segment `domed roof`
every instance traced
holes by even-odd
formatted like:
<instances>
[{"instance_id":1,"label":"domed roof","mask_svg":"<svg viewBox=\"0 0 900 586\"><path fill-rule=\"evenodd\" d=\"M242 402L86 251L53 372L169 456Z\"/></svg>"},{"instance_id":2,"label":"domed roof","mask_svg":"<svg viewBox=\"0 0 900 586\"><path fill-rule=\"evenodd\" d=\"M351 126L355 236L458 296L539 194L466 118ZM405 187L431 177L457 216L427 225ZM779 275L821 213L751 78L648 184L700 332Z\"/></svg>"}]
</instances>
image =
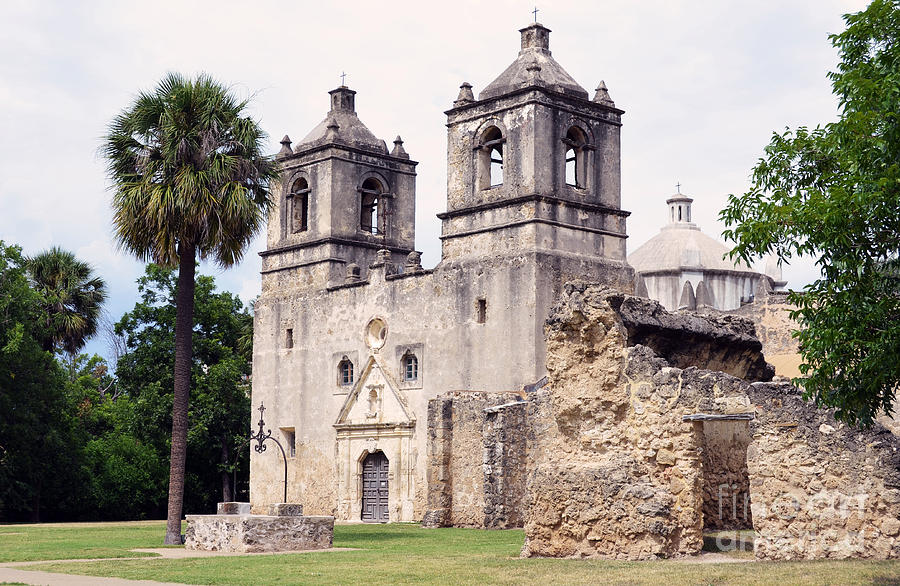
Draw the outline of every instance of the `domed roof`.
<instances>
[{"instance_id":1,"label":"domed roof","mask_svg":"<svg viewBox=\"0 0 900 586\"><path fill-rule=\"evenodd\" d=\"M734 271L753 271L750 267L743 263L728 260L725 256L729 251L728 247L715 239L703 233L696 224L690 221L690 206L692 199L679 193L666 200L670 208L670 223L661 229L660 233L649 240L628 256L628 263L639 273L646 273L671 270L676 271L691 269Z\"/></svg>"},{"instance_id":2,"label":"domed roof","mask_svg":"<svg viewBox=\"0 0 900 586\"><path fill-rule=\"evenodd\" d=\"M549 48L549 36L550 30L538 23L533 24L520 30L521 36L521 49L516 60L479 94L479 100L495 97L523 88L533 86L544 87L553 91L585 99L589 98L588 92L573 79L551 55Z\"/></svg>"},{"instance_id":3,"label":"domed roof","mask_svg":"<svg viewBox=\"0 0 900 586\"><path fill-rule=\"evenodd\" d=\"M331 91L331 110L326 117L306 136L294 147L294 152L300 152L316 146L333 143L342 144L387 155L388 150L385 142L374 135L358 117L355 111L355 91L343 86Z\"/></svg>"}]
</instances>

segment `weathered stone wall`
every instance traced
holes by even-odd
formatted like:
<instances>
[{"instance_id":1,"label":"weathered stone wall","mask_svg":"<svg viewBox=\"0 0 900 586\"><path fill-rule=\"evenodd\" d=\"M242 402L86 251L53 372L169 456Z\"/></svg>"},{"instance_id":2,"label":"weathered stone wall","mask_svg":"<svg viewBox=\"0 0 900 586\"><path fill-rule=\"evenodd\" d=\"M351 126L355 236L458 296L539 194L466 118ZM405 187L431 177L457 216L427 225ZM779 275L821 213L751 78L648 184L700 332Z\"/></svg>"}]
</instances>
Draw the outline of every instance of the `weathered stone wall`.
<instances>
[{"instance_id":1,"label":"weathered stone wall","mask_svg":"<svg viewBox=\"0 0 900 586\"><path fill-rule=\"evenodd\" d=\"M524 490L524 475L520 467L524 467L524 405L510 414L501 406L521 399L517 393L484 393L452 392L431 400L428 407L429 437L427 466L428 503L423 525L430 528L439 526L506 528L520 523L521 515L519 511Z\"/></svg>"},{"instance_id":2,"label":"weathered stone wall","mask_svg":"<svg viewBox=\"0 0 900 586\"><path fill-rule=\"evenodd\" d=\"M692 410L710 386L698 369L674 369L645 346L627 347L628 338L640 335L646 341L675 351L674 345L667 342L661 320L669 319L658 303L631 298L597 287L571 283L547 322L549 391L538 393L532 405L528 455L526 539L523 555L640 559L697 552L702 544L702 482L701 465L702 425L681 423L681 415ZM731 364L738 369L759 368L755 361L737 346L752 347L742 334L708 322L705 329L693 328L695 338L708 341L707 359L720 364L727 357L712 344L715 338L733 337ZM614 306L630 316L628 321L636 323L649 313L635 306L623 311L622 304L644 303L655 321L630 331ZM731 389L721 390L726 398Z\"/></svg>"},{"instance_id":3,"label":"weathered stone wall","mask_svg":"<svg viewBox=\"0 0 900 586\"><path fill-rule=\"evenodd\" d=\"M704 530L737 529L752 529L749 486L749 475L747 467L747 449L751 439L748 421L703 421L703 508Z\"/></svg>"},{"instance_id":4,"label":"weathered stone wall","mask_svg":"<svg viewBox=\"0 0 900 586\"><path fill-rule=\"evenodd\" d=\"M491 529L502 529L522 527L524 522L524 503L526 472L527 402L518 401L486 409L483 428L484 513L484 527Z\"/></svg>"},{"instance_id":5,"label":"weathered stone wall","mask_svg":"<svg viewBox=\"0 0 900 586\"><path fill-rule=\"evenodd\" d=\"M744 305L731 313L753 320L757 336L762 344L766 360L775 367L776 374L791 378L800 376L799 366L802 361L797 340L792 337L792 332L798 328L798 324L790 318L789 312L796 308L787 302L787 293L769 291L764 288L758 288L753 302Z\"/></svg>"},{"instance_id":6,"label":"weathered stone wall","mask_svg":"<svg viewBox=\"0 0 900 586\"><path fill-rule=\"evenodd\" d=\"M697 553L701 548L705 498L712 478L704 476L704 468L721 462L722 457L703 457L709 438L704 435L705 419L750 418L747 466L758 559L789 559L821 557L900 558L900 440L880 426L864 432L839 425L829 412L813 409L791 385L763 382L772 376L771 369L760 364L762 347L752 334L752 324L740 319L665 313L656 302L630 297L602 287L571 283L547 322L549 390L537 393L530 406L527 453L526 538L523 555L640 559ZM727 478L739 468L739 456L731 454L721 466ZM747 440L736 433L731 439L712 443L737 447ZM675 345L680 330L684 344Z\"/></svg>"},{"instance_id":7,"label":"weathered stone wall","mask_svg":"<svg viewBox=\"0 0 900 586\"><path fill-rule=\"evenodd\" d=\"M812 409L802 398L798 390L788 384L750 384L748 394L757 409L757 418L750 424L754 439L748 449L753 524L756 531L755 550L757 559L775 560L847 557L881 559L900 557L900 440L878 423L869 430L858 430L837 422L829 411Z\"/></svg>"}]
</instances>

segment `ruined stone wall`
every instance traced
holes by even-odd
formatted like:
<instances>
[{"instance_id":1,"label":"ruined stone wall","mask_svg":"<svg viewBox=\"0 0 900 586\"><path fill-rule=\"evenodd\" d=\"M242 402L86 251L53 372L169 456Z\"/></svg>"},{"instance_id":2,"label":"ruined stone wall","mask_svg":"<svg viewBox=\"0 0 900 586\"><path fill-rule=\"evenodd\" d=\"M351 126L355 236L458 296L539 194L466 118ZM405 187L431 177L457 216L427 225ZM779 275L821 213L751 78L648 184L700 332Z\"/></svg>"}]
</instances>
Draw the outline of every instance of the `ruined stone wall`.
<instances>
[{"instance_id":1,"label":"ruined stone wall","mask_svg":"<svg viewBox=\"0 0 900 586\"><path fill-rule=\"evenodd\" d=\"M864 432L836 421L829 411L815 409L802 399L798 390L788 384L750 384L747 393L757 408L757 418L750 424L754 439L748 450L753 522L756 531L755 552L758 559L775 560L847 557L881 559L900 557L900 440L879 424Z\"/></svg>"},{"instance_id":2,"label":"ruined stone wall","mask_svg":"<svg viewBox=\"0 0 900 586\"><path fill-rule=\"evenodd\" d=\"M522 527L524 522L524 501L526 473L527 402L517 401L485 410L485 417L482 436L483 445L484 499L484 528L501 529Z\"/></svg>"},{"instance_id":3,"label":"ruined stone wall","mask_svg":"<svg viewBox=\"0 0 900 586\"><path fill-rule=\"evenodd\" d=\"M814 409L789 383L768 383L773 371L761 361L761 345L752 334L752 323L731 316L709 317L664 312L656 302L631 297L597 286L571 283L547 321L549 390L537 393L529 408L525 556L594 557L633 559L675 556L700 552L710 484L739 472L739 447L747 441L744 434L703 433L707 420L745 418L750 421L747 469L757 559L776 559L863 557L877 559L900 557L900 440L880 425L866 432L841 426L828 411ZM737 448L732 454L711 456L716 447Z\"/></svg>"},{"instance_id":4,"label":"ruined stone wall","mask_svg":"<svg viewBox=\"0 0 900 586\"><path fill-rule=\"evenodd\" d=\"M443 526L503 528L514 526L521 518L519 510L524 490L524 472L518 468L524 465L524 406L508 414L506 408L496 408L521 399L517 393L485 393L451 392L431 400L428 406L429 438L426 475L428 503L423 525L430 528Z\"/></svg>"},{"instance_id":5,"label":"ruined stone wall","mask_svg":"<svg viewBox=\"0 0 900 586\"><path fill-rule=\"evenodd\" d=\"M754 301L739 308L731 313L752 320L755 326L756 334L762 344L766 360L775 367L776 374L791 378L800 376L799 366L802 361L797 340L792 337L792 332L798 328L798 324L790 318L789 312L795 307L787 303L787 292L772 292L758 288Z\"/></svg>"},{"instance_id":6,"label":"ruined stone wall","mask_svg":"<svg viewBox=\"0 0 900 586\"><path fill-rule=\"evenodd\" d=\"M628 347L628 339L644 341L684 363L687 359L684 340L692 340L701 351L697 362L716 364L740 374L766 374L759 362L759 345L739 329L747 324L700 320L666 313L657 303L582 284L570 284L547 322L549 391L538 393L531 404L528 461L525 556L606 557L624 559L642 559L698 552L702 545L702 509L703 481L701 467L702 423L684 423L681 417L701 407L747 411L746 397L741 397L734 376L722 381L696 368L674 368L643 344ZM674 340L679 327L683 335L680 347Z\"/></svg>"},{"instance_id":7,"label":"ruined stone wall","mask_svg":"<svg viewBox=\"0 0 900 586\"><path fill-rule=\"evenodd\" d=\"M703 421L703 447L702 451L703 483L703 508L704 530L737 529L751 529L752 525L750 508L749 477L747 466L747 449L751 439L748 421Z\"/></svg>"}]
</instances>

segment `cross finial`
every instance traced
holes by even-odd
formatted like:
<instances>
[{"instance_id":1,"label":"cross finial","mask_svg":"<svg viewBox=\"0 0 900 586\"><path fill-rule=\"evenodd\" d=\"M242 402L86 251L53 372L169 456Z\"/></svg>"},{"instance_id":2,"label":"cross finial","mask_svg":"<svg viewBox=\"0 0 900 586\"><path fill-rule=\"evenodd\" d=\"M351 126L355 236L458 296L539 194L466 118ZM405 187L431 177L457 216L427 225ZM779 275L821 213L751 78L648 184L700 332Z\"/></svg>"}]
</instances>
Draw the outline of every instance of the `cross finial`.
<instances>
[{"instance_id":1,"label":"cross finial","mask_svg":"<svg viewBox=\"0 0 900 586\"><path fill-rule=\"evenodd\" d=\"M347 74L346 73L342 71L341 75L340 76L342 81L341 82L341 86L345 86L345 78Z\"/></svg>"},{"instance_id":2,"label":"cross finial","mask_svg":"<svg viewBox=\"0 0 900 586\"><path fill-rule=\"evenodd\" d=\"M539 11L535 5L535 7L533 11L532 11L534 15L534 22L537 23L537 14Z\"/></svg>"},{"instance_id":3,"label":"cross finial","mask_svg":"<svg viewBox=\"0 0 900 586\"><path fill-rule=\"evenodd\" d=\"M676 182L677 193L680 194L680 187L681 185L679 181L677 184Z\"/></svg>"},{"instance_id":4,"label":"cross finial","mask_svg":"<svg viewBox=\"0 0 900 586\"><path fill-rule=\"evenodd\" d=\"M259 407L258 410L260 413L260 422L259 422L262 427L263 423L263 413L265 409L265 408L262 402Z\"/></svg>"}]
</instances>

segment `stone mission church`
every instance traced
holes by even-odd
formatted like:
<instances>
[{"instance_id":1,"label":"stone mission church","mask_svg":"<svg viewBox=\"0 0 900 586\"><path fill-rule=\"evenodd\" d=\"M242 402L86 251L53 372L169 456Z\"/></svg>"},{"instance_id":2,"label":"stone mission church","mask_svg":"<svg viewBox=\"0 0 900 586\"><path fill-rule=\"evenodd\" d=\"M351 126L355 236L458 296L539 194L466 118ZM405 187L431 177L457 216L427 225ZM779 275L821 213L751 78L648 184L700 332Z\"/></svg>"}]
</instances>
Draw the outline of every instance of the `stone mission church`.
<instances>
[{"instance_id":1,"label":"stone mission church","mask_svg":"<svg viewBox=\"0 0 900 586\"><path fill-rule=\"evenodd\" d=\"M579 279L631 291L635 274L626 262L626 212L620 208L620 134L622 110L617 108L602 81L592 97L551 55L548 29L537 22L521 30L521 49L512 64L476 96L465 82L447 114L448 144L447 210L442 213L442 257L434 269L423 269L415 245L416 165L398 137L391 148L371 133L355 112L356 92L343 85L330 92L330 109L322 122L294 146L286 136L278 156L282 180L273 187L275 205L268 223L267 249L262 254L262 293L255 310L252 402L265 404L266 423L288 451L287 501L303 503L307 514L332 514L344 520L417 521L425 516L428 501L429 401L452 390L476 393L519 392L546 376L544 322L567 281ZM283 476L281 455L268 452L251 457L251 502L255 511L282 500ZM481 470L480 451L470 466Z\"/></svg>"}]
</instances>

